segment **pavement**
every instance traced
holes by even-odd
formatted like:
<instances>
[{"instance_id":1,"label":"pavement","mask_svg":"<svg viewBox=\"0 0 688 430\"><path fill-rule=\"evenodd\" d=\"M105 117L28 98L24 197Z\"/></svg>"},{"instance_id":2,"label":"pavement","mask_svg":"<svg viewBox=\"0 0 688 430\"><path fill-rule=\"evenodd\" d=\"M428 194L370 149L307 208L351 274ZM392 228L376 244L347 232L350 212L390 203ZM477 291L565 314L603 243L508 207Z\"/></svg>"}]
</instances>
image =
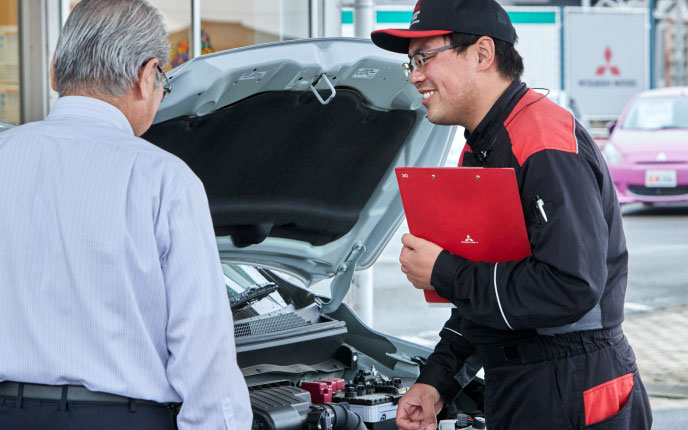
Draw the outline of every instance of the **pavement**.
<instances>
[{"instance_id":1,"label":"pavement","mask_svg":"<svg viewBox=\"0 0 688 430\"><path fill-rule=\"evenodd\" d=\"M651 399L653 410L679 408L688 408L688 305L641 311L627 311L623 327L625 334L634 350L641 377Z\"/></svg>"}]
</instances>

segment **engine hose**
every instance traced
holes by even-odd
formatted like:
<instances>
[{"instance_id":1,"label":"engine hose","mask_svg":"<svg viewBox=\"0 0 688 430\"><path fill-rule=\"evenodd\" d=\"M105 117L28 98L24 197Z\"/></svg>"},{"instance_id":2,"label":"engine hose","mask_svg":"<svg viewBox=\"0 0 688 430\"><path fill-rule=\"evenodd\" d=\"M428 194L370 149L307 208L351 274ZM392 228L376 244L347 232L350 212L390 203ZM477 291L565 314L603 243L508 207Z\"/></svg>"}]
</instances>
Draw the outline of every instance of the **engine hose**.
<instances>
[{"instance_id":1,"label":"engine hose","mask_svg":"<svg viewBox=\"0 0 688 430\"><path fill-rule=\"evenodd\" d=\"M328 429L335 430L367 430L360 416L350 411L344 404L328 403L317 405L311 406L307 421L308 429L320 429L324 430Z\"/></svg>"}]
</instances>

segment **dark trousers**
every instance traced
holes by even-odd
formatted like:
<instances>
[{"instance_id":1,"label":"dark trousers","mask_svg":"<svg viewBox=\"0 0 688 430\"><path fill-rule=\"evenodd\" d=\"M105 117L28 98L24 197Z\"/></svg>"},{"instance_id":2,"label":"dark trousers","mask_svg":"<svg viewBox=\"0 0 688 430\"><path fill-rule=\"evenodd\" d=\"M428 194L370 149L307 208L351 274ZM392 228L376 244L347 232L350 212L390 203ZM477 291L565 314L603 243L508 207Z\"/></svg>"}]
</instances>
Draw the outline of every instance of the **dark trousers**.
<instances>
[{"instance_id":1,"label":"dark trousers","mask_svg":"<svg viewBox=\"0 0 688 430\"><path fill-rule=\"evenodd\" d=\"M170 430L175 428L175 420L173 410L164 405L147 403L133 405L121 404L111 404L84 402L68 402L64 404L58 400L33 400L24 398L19 405L15 397L0 397L0 430L139 430Z\"/></svg>"},{"instance_id":2,"label":"dark trousers","mask_svg":"<svg viewBox=\"0 0 688 430\"><path fill-rule=\"evenodd\" d=\"M541 336L531 341L507 347L479 347L478 351L482 358L485 368L485 410L487 427L491 430L544 429L576 430L581 429L610 430L650 430L652 423L652 416L648 397L638 372L633 351L619 328L552 336Z\"/></svg>"}]
</instances>

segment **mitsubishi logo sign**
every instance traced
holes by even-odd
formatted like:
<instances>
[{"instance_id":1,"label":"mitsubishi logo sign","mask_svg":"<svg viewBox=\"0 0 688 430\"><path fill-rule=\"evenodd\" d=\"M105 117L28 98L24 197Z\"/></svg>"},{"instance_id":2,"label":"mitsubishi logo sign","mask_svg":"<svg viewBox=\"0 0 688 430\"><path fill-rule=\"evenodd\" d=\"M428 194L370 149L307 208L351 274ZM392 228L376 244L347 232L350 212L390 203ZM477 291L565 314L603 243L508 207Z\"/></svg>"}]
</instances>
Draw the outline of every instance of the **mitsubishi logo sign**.
<instances>
[{"instance_id":1,"label":"mitsubishi logo sign","mask_svg":"<svg viewBox=\"0 0 688 430\"><path fill-rule=\"evenodd\" d=\"M612 53L611 49L608 45L604 52L605 65L599 66L595 74L597 76L601 76L605 74L607 70L614 76L620 76L621 74L618 67L611 64Z\"/></svg>"},{"instance_id":2,"label":"mitsubishi logo sign","mask_svg":"<svg viewBox=\"0 0 688 430\"><path fill-rule=\"evenodd\" d=\"M619 116L628 100L637 93L649 87L649 34L646 27L649 19L648 9L632 8L595 8L565 7L564 12L563 38L564 42L564 87L570 96L576 103L583 117L613 118Z\"/></svg>"},{"instance_id":3,"label":"mitsubishi logo sign","mask_svg":"<svg viewBox=\"0 0 688 430\"><path fill-rule=\"evenodd\" d=\"M620 69L617 65L612 63L613 51L608 44L603 51L604 64L594 67L594 75L588 74L589 78L578 79L578 84L580 87L597 88L630 88L637 87L638 83L636 79L625 79L621 78L621 73Z\"/></svg>"}]
</instances>

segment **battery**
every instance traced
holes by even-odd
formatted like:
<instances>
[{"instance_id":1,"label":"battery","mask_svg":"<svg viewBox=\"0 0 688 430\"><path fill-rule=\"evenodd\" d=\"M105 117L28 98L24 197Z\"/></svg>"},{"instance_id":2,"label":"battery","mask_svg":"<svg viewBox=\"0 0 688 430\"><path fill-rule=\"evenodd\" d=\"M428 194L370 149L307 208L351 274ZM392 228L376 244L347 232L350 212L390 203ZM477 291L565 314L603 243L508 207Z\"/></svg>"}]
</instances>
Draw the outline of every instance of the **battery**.
<instances>
[{"instance_id":1,"label":"battery","mask_svg":"<svg viewBox=\"0 0 688 430\"><path fill-rule=\"evenodd\" d=\"M359 415L365 423L376 423L388 420L396 419L397 405L401 395L392 395L384 393L373 393L369 394L359 389L360 394L354 394L350 388L348 393L340 391L333 396L333 402L345 402L349 403L351 411Z\"/></svg>"},{"instance_id":2,"label":"battery","mask_svg":"<svg viewBox=\"0 0 688 430\"><path fill-rule=\"evenodd\" d=\"M389 403L385 403L373 405L364 405L350 404L350 410L360 416L365 423L376 423L396 419L397 405L390 402Z\"/></svg>"}]
</instances>

